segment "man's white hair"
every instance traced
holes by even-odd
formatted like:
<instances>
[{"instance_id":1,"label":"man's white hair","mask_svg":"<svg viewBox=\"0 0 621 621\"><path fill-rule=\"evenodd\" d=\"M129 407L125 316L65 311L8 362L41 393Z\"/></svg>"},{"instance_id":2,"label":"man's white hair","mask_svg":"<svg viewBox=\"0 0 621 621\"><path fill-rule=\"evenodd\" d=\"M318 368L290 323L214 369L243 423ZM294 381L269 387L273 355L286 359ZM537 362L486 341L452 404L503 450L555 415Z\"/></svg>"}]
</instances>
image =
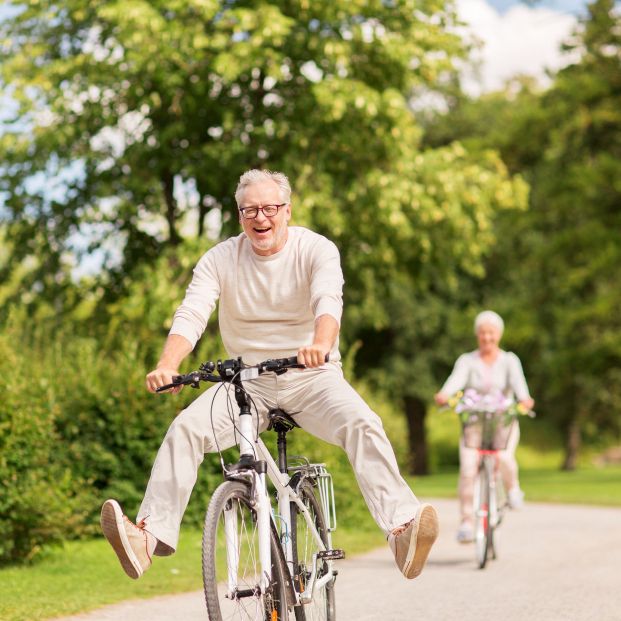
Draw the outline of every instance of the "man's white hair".
<instances>
[{"instance_id":1,"label":"man's white hair","mask_svg":"<svg viewBox=\"0 0 621 621\"><path fill-rule=\"evenodd\" d=\"M242 174L235 192L235 199L238 207L240 207L243 194L247 187L256 183L268 180L275 182L279 188L281 196L281 200L285 203L290 203L291 189L289 181L287 177L284 173L266 170L255 169L251 169Z\"/></svg>"},{"instance_id":2,"label":"man's white hair","mask_svg":"<svg viewBox=\"0 0 621 621\"><path fill-rule=\"evenodd\" d=\"M504 331L504 322L500 315L493 311L489 310L485 310L477 315L475 319L474 325L475 335L479 329L482 325L489 324L495 327L499 330L501 337Z\"/></svg>"}]
</instances>

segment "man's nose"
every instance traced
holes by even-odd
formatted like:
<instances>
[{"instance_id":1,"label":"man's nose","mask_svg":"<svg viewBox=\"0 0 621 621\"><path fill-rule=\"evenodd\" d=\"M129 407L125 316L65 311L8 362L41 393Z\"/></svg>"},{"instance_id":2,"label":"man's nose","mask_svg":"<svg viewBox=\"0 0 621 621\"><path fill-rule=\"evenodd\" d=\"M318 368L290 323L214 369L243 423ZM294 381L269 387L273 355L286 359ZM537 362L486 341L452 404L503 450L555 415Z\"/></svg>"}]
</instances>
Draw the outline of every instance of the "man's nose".
<instances>
[{"instance_id":1,"label":"man's nose","mask_svg":"<svg viewBox=\"0 0 621 621\"><path fill-rule=\"evenodd\" d=\"M255 219L255 220L260 223L264 223L269 220L268 219L264 214L262 210L259 210Z\"/></svg>"}]
</instances>

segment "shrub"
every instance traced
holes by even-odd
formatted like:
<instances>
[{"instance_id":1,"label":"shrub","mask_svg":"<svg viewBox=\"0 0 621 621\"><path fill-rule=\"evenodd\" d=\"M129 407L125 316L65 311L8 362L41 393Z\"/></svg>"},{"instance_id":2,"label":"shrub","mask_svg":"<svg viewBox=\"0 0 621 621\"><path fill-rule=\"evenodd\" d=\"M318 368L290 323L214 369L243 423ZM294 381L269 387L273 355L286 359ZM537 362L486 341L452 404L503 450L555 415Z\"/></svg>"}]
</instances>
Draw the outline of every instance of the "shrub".
<instances>
[{"instance_id":1,"label":"shrub","mask_svg":"<svg viewBox=\"0 0 621 621\"><path fill-rule=\"evenodd\" d=\"M64 455L62 442L54 427L55 406L51 397L49 379L41 376L43 366L37 352L27 350L14 331L9 330L0 337L0 375L5 383L0 401L0 548L0 563L33 558L45 543L60 541L67 533L80 526L84 519L84 496L80 480L74 476Z\"/></svg>"}]
</instances>

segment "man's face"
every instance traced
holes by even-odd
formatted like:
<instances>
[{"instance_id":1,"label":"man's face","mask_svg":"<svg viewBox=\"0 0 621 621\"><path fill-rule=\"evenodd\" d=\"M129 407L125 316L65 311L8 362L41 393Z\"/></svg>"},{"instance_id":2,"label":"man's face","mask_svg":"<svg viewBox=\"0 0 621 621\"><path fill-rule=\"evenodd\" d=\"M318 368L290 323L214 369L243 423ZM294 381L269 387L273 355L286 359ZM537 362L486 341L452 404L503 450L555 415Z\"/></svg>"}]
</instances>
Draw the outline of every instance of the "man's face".
<instances>
[{"instance_id":1,"label":"man's face","mask_svg":"<svg viewBox=\"0 0 621 621\"><path fill-rule=\"evenodd\" d=\"M276 214L270 217L266 216L261 209L258 212L255 219L245 219L240 211L239 217L243 230L252 244L253 249L257 254L266 256L274 254L283 248L287 240L288 230L288 223L291 217L291 204L284 204L278 185L269 179L252 184L245 189L242 195L240 209L245 209L281 205Z\"/></svg>"}]
</instances>

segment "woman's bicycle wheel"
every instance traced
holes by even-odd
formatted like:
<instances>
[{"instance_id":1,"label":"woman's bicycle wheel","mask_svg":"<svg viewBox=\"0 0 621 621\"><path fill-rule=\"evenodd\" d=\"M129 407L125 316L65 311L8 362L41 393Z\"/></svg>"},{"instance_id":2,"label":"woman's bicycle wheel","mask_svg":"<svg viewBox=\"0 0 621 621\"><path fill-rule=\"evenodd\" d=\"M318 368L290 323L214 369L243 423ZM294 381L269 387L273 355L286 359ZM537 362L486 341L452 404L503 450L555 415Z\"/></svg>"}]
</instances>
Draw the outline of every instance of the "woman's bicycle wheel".
<instances>
[{"instance_id":1,"label":"woman's bicycle wheel","mask_svg":"<svg viewBox=\"0 0 621 621\"><path fill-rule=\"evenodd\" d=\"M291 520L295 587L302 594L309 585L308 581L311 575L313 564L313 554L319 551L319 546L313 536L304 516L295 503L291 503ZM294 607L296 621L335 621L335 606L334 579L319 588L315 588L314 596L310 604ZM304 480L297 491L302 501L309 512L313 521L326 548L329 548L328 532L325 518L321 505L315 495L312 485L309 480ZM317 581L326 575L329 569L328 564L318 558L317 565Z\"/></svg>"},{"instance_id":2,"label":"woman's bicycle wheel","mask_svg":"<svg viewBox=\"0 0 621 621\"><path fill-rule=\"evenodd\" d=\"M277 539L270 529L272 567L272 582L267 592L261 592L260 585L261 569L259 555L259 541L256 514L250 503L249 489L244 483L228 481L221 484L212 496L205 519L202 548L203 582L209 621L245 620L262 621L284 621L289 619L286 593L286 570L281 561Z\"/></svg>"},{"instance_id":3,"label":"woman's bicycle wheel","mask_svg":"<svg viewBox=\"0 0 621 621\"><path fill-rule=\"evenodd\" d=\"M489 474L484 462L479 469L477 479L475 482L475 500L474 507L475 511L474 530L476 558L480 569L484 568L487 562L488 552L492 547L492 541L493 531L490 525L490 495Z\"/></svg>"}]
</instances>

